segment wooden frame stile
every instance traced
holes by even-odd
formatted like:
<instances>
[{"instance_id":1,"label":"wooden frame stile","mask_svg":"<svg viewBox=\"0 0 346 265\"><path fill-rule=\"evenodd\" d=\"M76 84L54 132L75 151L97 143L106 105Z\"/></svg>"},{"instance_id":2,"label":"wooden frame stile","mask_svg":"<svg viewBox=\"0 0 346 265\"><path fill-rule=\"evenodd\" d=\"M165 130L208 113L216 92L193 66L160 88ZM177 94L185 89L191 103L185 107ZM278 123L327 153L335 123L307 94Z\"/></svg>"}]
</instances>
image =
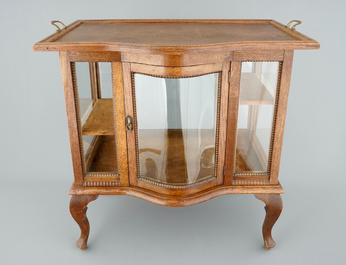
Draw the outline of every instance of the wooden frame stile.
<instances>
[{"instance_id":1,"label":"wooden frame stile","mask_svg":"<svg viewBox=\"0 0 346 265\"><path fill-rule=\"evenodd\" d=\"M285 122L288 100L289 91L294 51L292 50L284 50L284 57L282 63L281 77L279 87L280 85L279 95L277 95L278 98L276 103L277 105L276 115L275 126L272 137L272 154L270 168L270 178L269 180L271 185L276 185L279 183L278 179L282 148L284 132Z\"/></svg>"},{"instance_id":2,"label":"wooden frame stile","mask_svg":"<svg viewBox=\"0 0 346 265\"><path fill-rule=\"evenodd\" d=\"M137 186L137 167L136 165L137 161L136 157L135 138L135 134L136 124L135 121L133 125L134 127L131 132L126 132L127 141L128 161L128 166L132 169L128 171L129 178L129 184L132 186ZM125 117L129 116L134 117L134 111L132 99L133 99L132 91L131 68L131 63L122 63L123 73L124 100L125 102ZM125 124L125 118L124 121Z\"/></svg>"},{"instance_id":3,"label":"wooden frame stile","mask_svg":"<svg viewBox=\"0 0 346 265\"><path fill-rule=\"evenodd\" d=\"M226 172L226 155L227 149L226 136L228 120L227 119L228 115L229 93L230 84L229 80L230 68L230 61L226 61L223 63L222 74L221 94L220 105L219 130L218 136L219 140L218 147L218 159L217 164L218 162L217 177L217 185L221 185L224 184Z\"/></svg>"},{"instance_id":4,"label":"wooden frame stile","mask_svg":"<svg viewBox=\"0 0 346 265\"><path fill-rule=\"evenodd\" d=\"M120 182L122 186L129 186L129 178L127 146L127 140L125 126L125 115L124 92L123 71L122 62L113 62L112 65L113 87L113 94L115 110L115 125L117 133L117 143L118 157L120 177Z\"/></svg>"},{"instance_id":5,"label":"wooden frame stile","mask_svg":"<svg viewBox=\"0 0 346 265\"><path fill-rule=\"evenodd\" d=\"M238 117L239 99L241 67L241 62L233 61L230 64L230 75L229 80L231 89L229 93L228 108L228 113L227 130L228 132L226 142L226 149L225 168L224 185L232 185L233 177L235 162L235 150L236 146L237 126Z\"/></svg>"},{"instance_id":6,"label":"wooden frame stile","mask_svg":"<svg viewBox=\"0 0 346 265\"><path fill-rule=\"evenodd\" d=\"M81 153L80 138L80 127L78 121L78 115L77 111L79 106L76 106L76 96L78 96L74 93L73 80L73 71L68 52L59 52L61 67L62 77L64 92L66 107L69 134L73 167L74 173L74 185L78 186L82 186L84 181L83 176L84 168L83 162L84 160Z\"/></svg>"}]
</instances>

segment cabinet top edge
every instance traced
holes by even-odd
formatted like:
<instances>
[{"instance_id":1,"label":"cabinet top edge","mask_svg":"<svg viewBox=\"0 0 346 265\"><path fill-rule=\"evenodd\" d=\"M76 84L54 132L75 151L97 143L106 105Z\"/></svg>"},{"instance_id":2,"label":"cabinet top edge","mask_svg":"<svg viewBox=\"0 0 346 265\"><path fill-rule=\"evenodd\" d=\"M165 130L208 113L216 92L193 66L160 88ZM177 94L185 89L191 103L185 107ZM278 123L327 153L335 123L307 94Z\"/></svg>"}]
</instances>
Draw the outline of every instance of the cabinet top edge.
<instances>
[{"instance_id":1,"label":"cabinet top edge","mask_svg":"<svg viewBox=\"0 0 346 265\"><path fill-rule=\"evenodd\" d=\"M318 42L273 20L233 20L216 19L212 20L78 20L40 41L33 46L33 51L110 51L144 53L169 53L220 52L237 50L280 49L319 49L320 46Z\"/></svg>"}]
</instances>

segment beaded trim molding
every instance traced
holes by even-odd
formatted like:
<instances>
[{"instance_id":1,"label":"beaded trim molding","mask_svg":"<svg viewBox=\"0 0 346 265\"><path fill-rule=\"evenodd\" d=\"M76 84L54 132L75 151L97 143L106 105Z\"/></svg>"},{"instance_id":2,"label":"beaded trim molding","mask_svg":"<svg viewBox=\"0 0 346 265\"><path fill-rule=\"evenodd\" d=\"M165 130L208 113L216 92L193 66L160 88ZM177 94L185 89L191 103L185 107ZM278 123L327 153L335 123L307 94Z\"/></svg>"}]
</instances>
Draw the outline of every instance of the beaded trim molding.
<instances>
[{"instance_id":1,"label":"beaded trim molding","mask_svg":"<svg viewBox=\"0 0 346 265\"><path fill-rule=\"evenodd\" d=\"M251 172L236 172L235 171L234 176L266 176L270 177L269 176L268 172L253 172L249 171Z\"/></svg>"},{"instance_id":2,"label":"beaded trim molding","mask_svg":"<svg viewBox=\"0 0 346 265\"><path fill-rule=\"evenodd\" d=\"M120 177L120 174L119 173L111 172L88 172L87 174L86 172L86 177Z\"/></svg>"},{"instance_id":3,"label":"beaded trim molding","mask_svg":"<svg viewBox=\"0 0 346 265\"><path fill-rule=\"evenodd\" d=\"M185 189L193 187L209 182L213 180L216 180L216 178L217 177L213 176L202 181L190 184L184 185L172 185L164 183L162 183L158 182L143 178L138 178L139 181L141 181L158 186L160 187L174 189Z\"/></svg>"},{"instance_id":4,"label":"beaded trim molding","mask_svg":"<svg viewBox=\"0 0 346 265\"><path fill-rule=\"evenodd\" d=\"M270 172L272 157L273 146L275 130L276 130L276 121L277 115L278 101L280 94L280 85L282 72L282 68L283 62L279 62L278 75L277 85L275 101L274 112L273 116L271 133L270 146L268 156L268 169L267 171L269 176L270 176Z\"/></svg>"},{"instance_id":5,"label":"beaded trim molding","mask_svg":"<svg viewBox=\"0 0 346 265\"><path fill-rule=\"evenodd\" d=\"M75 62L71 62L71 66L73 83L73 89L75 101L75 106L76 112L77 118L76 116L78 130L78 134L79 144L81 157L82 169L82 173L84 177L86 173L85 166L84 149L83 142L81 129L80 112L79 99L77 83L76 78L76 67Z\"/></svg>"},{"instance_id":6,"label":"beaded trim molding","mask_svg":"<svg viewBox=\"0 0 346 265\"><path fill-rule=\"evenodd\" d=\"M86 187L112 187L121 186L121 185L120 181L84 181L83 186Z\"/></svg>"},{"instance_id":7,"label":"beaded trim molding","mask_svg":"<svg viewBox=\"0 0 346 265\"><path fill-rule=\"evenodd\" d=\"M232 183L232 185L237 186L249 185L253 186L254 185L259 185L263 186L264 185L268 185L270 184L269 180L258 180L260 181L252 180L233 180Z\"/></svg>"},{"instance_id":8,"label":"beaded trim molding","mask_svg":"<svg viewBox=\"0 0 346 265\"><path fill-rule=\"evenodd\" d=\"M214 172L214 176L217 177L217 173L218 157L219 136L220 115L220 110L221 94L222 76L222 72L218 72L219 76L218 83L217 102L217 111L216 126L215 145L215 159Z\"/></svg>"}]
</instances>

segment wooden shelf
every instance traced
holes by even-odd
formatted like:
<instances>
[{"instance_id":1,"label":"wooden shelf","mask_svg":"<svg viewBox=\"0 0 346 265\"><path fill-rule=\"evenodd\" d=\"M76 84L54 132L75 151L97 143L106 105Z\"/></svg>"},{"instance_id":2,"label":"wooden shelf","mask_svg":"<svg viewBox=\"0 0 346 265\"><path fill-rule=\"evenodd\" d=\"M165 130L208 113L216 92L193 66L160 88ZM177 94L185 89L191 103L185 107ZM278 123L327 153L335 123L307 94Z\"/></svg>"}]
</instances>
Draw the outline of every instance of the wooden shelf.
<instances>
[{"instance_id":1,"label":"wooden shelf","mask_svg":"<svg viewBox=\"0 0 346 265\"><path fill-rule=\"evenodd\" d=\"M113 99L98 99L93 107L82 128L83 135L115 135L114 125ZM257 77L254 73L242 73L240 95L240 105L263 105L274 104L274 99L273 97L266 88Z\"/></svg>"},{"instance_id":2,"label":"wooden shelf","mask_svg":"<svg viewBox=\"0 0 346 265\"><path fill-rule=\"evenodd\" d=\"M141 168L140 173L141 177L163 183L177 185L185 185L195 183L214 176L214 160L215 148L214 131L207 129L198 130L194 129L185 130L175 129L159 130L141 130L138 132L139 144L139 156Z\"/></svg>"},{"instance_id":3,"label":"wooden shelf","mask_svg":"<svg viewBox=\"0 0 346 265\"><path fill-rule=\"evenodd\" d=\"M113 103L113 99L108 98L106 99L98 99L92 109L82 128L83 135L114 135L114 122ZM274 104L274 99L267 89L257 77L254 73L242 73L240 95L240 105L265 105Z\"/></svg>"},{"instance_id":4,"label":"wooden shelf","mask_svg":"<svg viewBox=\"0 0 346 265\"><path fill-rule=\"evenodd\" d=\"M257 137L254 135L249 136L249 132L246 130L238 130L237 142L236 151L236 155L235 172L266 172L266 161L264 157L263 159L264 153L263 155L264 149L263 151L257 142Z\"/></svg>"},{"instance_id":5,"label":"wooden shelf","mask_svg":"<svg viewBox=\"0 0 346 265\"><path fill-rule=\"evenodd\" d=\"M99 136L98 142L95 146L96 149L92 158L88 172L118 172L118 168L116 148L115 137L113 136L106 135L104 136Z\"/></svg>"},{"instance_id":6,"label":"wooden shelf","mask_svg":"<svg viewBox=\"0 0 346 265\"><path fill-rule=\"evenodd\" d=\"M247 130L238 130L236 157L235 172L248 172L252 171L257 172L265 172L257 152L247 135L248 134ZM90 166L88 172L118 172L116 148L115 140L113 136L100 136L98 144L95 147L96 149ZM143 149L139 150L139 153L147 152L156 153L157 157L162 157L164 151L157 149L161 148L157 144L157 140L162 134L162 130L144 130L139 133L143 136L143 140L150 146L153 146L153 149ZM179 166L176 165L174 169L171 173L173 178L181 175L183 170L181 165ZM177 140L176 130L171 130L167 131L168 141L173 140ZM213 175L213 167L210 171L202 172L205 174L200 174L196 181L207 177ZM163 158L171 161L177 160L174 154L179 147L173 146L174 152L171 153L169 158ZM207 132L207 141L212 141L211 133ZM192 153L181 156L185 159L189 159L192 155ZM158 180L157 177L148 176L144 176L149 179ZM174 145L182 145L181 141L177 141ZM215 151L214 148L210 148L211 155ZM171 180L172 184L176 184L172 178ZM183 159L177 159L180 161Z\"/></svg>"},{"instance_id":7,"label":"wooden shelf","mask_svg":"<svg viewBox=\"0 0 346 265\"><path fill-rule=\"evenodd\" d=\"M267 89L259 79L254 73L242 73L241 75L240 98L240 105L273 105L274 103L274 98L269 92Z\"/></svg>"},{"instance_id":8,"label":"wooden shelf","mask_svg":"<svg viewBox=\"0 0 346 265\"><path fill-rule=\"evenodd\" d=\"M157 167L169 161L171 166L165 169L166 173L165 175L167 179L165 183L177 185L183 185L190 184L187 179L187 168L186 161L195 159L198 152L198 145L197 130L189 130L189 137L188 146L184 145L181 130L139 130L143 144L152 148L143 148L139 150L140 160L144 163L146 168L144 178L161 182L160 178L157 174ZM95 144L89 148L95 148L89 152L93 154L90 160L88 172L118 172L115 137L110 135L97 136L98 137ZM200 159L196 177L194 182L198 182L214 175L214 166L206 167L204 165L209 165L214 156L215 150L212 146L213 140L213 130L203 130L199 132L203 137L206 147L202 154ZM184 152L185 147L189 147L188 152ZM186 179L182 180L182 175L186 175ZM167 145L161 146L163 140ZM162 141L157 140L161 138Z\"/></svg>"},{"instance_id":9,"label":"wooden shelf","mask_svg":"<svg viewBox=\"0 0 346 265\"><path fill-rule=\"evenodd\" d=\"M114 124L113 101L113 99L98 99L92 109L82 128L82 135L115 135Z\"/></svg>"}]
</instances>

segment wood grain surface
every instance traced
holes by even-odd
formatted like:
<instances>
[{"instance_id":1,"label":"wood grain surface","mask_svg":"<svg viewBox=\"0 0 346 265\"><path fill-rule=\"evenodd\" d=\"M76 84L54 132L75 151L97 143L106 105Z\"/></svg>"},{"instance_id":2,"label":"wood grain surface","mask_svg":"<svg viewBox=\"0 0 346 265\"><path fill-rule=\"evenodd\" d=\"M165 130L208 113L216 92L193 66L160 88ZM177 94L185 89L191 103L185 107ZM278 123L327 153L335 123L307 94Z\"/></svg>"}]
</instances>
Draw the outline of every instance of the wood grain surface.
<instances>
[{"instance_id":1,"label":"wood grain surface","mask_svg":"<svg viewBox=\"0 0 346 265\"><path fill-rule=\"evenodd\" d=\"M34 45L34 51L114 51L144 53L172 53L188 51L193 52L222 52L234 50L301 49L314 49L319 48L319 43L272 20L84 20L75 22L59 32L50 36Z\"/></svg>"},{"instance_id":2,"label":"wood grain surface","mask_svg":"<svg viewBox=\"0 0 346 265\"><path fill-rule=\"evenodd\" d=\"M107 99L98 99L92 109L84 124L83 123L82 131L83 135L115 135L113 108L113 99Z\"/></svg>"}]
</instances>

